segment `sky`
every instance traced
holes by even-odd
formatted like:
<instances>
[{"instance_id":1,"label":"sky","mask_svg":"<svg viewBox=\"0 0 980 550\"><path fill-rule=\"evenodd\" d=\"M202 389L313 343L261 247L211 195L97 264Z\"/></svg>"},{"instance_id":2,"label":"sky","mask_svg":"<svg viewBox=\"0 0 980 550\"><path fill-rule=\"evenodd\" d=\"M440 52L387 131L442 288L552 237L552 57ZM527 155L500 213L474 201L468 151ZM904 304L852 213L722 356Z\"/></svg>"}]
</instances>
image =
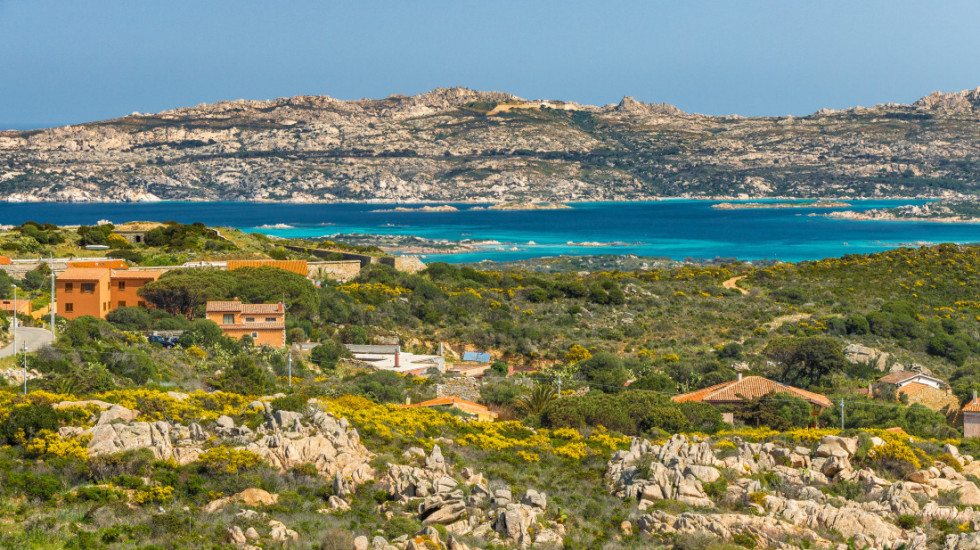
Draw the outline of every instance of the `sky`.
<instances>
[{"instance_id":1,"label":"sky","mask_svg":"<svg viewBox=\"0 0 980 550\"><path fill-rule=\"evenodd\" d=\"M499 0L495 2L404 0L379 1L123 0L0 0L0 127L21 129L63 125L231 99L266 99L297 95L325 95L345 99L419 93L449 85L508 92L530 99L557 99L597 105L618 102L625 94L647 102L668 102L686 111L716 115L805 115L820 109L894 102L909 103L935 90L956 91L980 87L980 1L913 2L898 0L655 1Z\"/></svg>"}]
</instances>

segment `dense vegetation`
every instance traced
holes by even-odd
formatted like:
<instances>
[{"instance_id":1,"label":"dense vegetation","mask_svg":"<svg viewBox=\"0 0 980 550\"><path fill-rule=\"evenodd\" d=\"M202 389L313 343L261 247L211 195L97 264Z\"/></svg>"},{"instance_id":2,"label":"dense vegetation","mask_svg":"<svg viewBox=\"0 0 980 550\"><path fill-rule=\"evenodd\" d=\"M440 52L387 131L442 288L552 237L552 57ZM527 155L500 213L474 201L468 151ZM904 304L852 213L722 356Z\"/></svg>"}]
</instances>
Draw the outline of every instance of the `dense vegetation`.
<instances>
[{"instance_id":1,"label":"dense vegetation","mask_svg":"<svg viewBox=\"0 0 980 550\"><path fill-rule=\"evenodd\" d=\"M397 503L380 496L381 486L365 483L351 498L353 510L343 514L316 514L336 491L331 482L303 469L283 472L245 456L209 456L181 467L138 452L87 458L82 439L56 435L59 429L94 422L93 410L51 407L60 401L95 399L138 409L146 417L187 425L230 414L238 425L261 422L246 406L257 397L283 393L274 400L276 409L305 412L311 400L356 425L380 469L399 460L406 447L442 441L449 461L521 487L548 487L555 517L571 518L567 547L644 547L642 539L611 536L631 511L609 496L601 479L603 464L634 435L659 440L679 431L711 434L721 443L735 436L720 414L734 411L737 437L779 438L782 431L813 442L810 426L837 427L841 421L836 406L813 418L809 403L776 393L726 411L698 403L673 403L669 396L734 379L736 368L822 393L846 405L845 428L855 434L899 427L918 439L899 450L920 465L943 454L940 441L959 435L943 413L905 403L886 391L869 398L859 391L885 374L873 365L848 361L844 345L857 343L889 353L889 363L921 364L949 383L962 403L980 384L980 301L980 247L946 245L808 262L757 267L737 263L624 272L538 273L527 270L485 270L434 263L416 275L373 264L348 284L329 281L318 288L301 276L269 268L222 271L203 269L175 269L141 291L155 309L119 308L102 319L59 320L58 341L26 359L42 378L29 380L26 398L14 387L0 388L0 508L25 526L0 530L0 545L12 547L206 547L223 536L228 517L199 515L202 504L252 486L280 493L280 504L266 509L317 544L350 530L394 536L417 533L420 525L401 516L419 503ZM409 377L363 369L351 363L343 343L376 343L397 337L407 351L433 352L440 342L467 344L493 352L496 362L480 388L480 400L501 414L501 422L470 423L455 414L385 406L431 398L448 375ZM310 351L288 353L226 338L214 323L199 318L205 300L235 298L248 302L285 301L290 342L311 342ZM893 480L911 468L911 459L884 461L865 453L862 464ZM9 240L48 239L66 231L27 223ZM146 330L183 330L179 344L171 350L146 340ZM48 275L40 270L20 284L32 299L43 296ZM278 250L260 239L235 234L238 249ZM173 230L188 244L211 233ZM188 392L190 400L178 405L168 391ZM391 522L376 514L378 506L396 512ZM9 291L10 279L0 274L0 292ZM23 357L0 360L5 369ZM102 228L74 234L76 241Z\"/></svg>"}]
</instances>

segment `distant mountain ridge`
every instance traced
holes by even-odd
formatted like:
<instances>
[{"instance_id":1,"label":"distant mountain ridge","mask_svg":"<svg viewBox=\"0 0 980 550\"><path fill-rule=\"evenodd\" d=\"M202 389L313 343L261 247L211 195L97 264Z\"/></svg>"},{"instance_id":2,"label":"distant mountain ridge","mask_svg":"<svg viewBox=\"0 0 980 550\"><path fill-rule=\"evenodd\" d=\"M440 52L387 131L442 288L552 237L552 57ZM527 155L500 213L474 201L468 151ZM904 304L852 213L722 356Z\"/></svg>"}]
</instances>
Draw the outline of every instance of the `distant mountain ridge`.
<instances>
[{"instance_id":1,"label":"distant mountain ridge","mask_svg":"<svg viewBox=\"0 0 980 550\"><path fill-rule=\"evenodd\" d=\"M847 198L973 195L980 179L980 88L952 93L933 92L910 105L893 104L820 111L804 117L711 116L686 113L672 105L641 102L631 97L603 107L551 100L526 100L504 92L484 92L458 88L442 88L414 96L395 95L382 99L340 100L324 96L300 96L263 101L227 101L43 130L0 132L0 200L37 201L237 200L319 202L362 200L401 201L518 201L638 200L662 197L725 198L796 197L840 197Z\"/></svg>"}]
</instances>

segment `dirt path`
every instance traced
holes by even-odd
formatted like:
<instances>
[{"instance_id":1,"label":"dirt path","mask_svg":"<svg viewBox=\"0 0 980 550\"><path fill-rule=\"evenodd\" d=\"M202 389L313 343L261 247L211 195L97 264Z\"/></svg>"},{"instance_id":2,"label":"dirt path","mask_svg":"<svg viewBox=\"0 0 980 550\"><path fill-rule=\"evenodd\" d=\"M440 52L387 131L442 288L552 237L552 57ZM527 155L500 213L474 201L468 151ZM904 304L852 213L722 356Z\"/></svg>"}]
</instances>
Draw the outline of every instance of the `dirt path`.
<instances>
[{"instance_id":1,"label":"dirt path","mask_svg":"<svg viewBox=\"0 0 980 550\"><path fill-rule=\"evenodd\" d=\"M810 316L811 314L801 313L799 314L793 314L776 317L776 318L766 324L767 330L773 330L785 322L796 323Z\"/></svg>"},{"instance_id":2,"label":"dirt path","mask_svg":"<svg viewBox=\"0 0 980 550\"><path fill-rule=\"evenodd\" d=\"M745 275L741 276L737 276L726 280L722 282L723 288L730 289L737 289L741 294L745 295L749 294L749 291L737 286L736 282L746 277Z\"/></svg>"}]
</instances>

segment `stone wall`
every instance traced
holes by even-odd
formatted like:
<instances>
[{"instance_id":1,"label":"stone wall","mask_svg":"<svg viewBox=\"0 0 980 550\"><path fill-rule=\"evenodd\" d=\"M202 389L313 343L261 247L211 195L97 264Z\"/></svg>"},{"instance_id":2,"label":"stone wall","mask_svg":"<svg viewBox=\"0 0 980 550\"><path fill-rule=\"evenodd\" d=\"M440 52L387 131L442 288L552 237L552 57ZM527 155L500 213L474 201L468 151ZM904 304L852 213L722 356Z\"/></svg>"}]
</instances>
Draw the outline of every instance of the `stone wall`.
<instances>
[{"instance_id":1,"label":"stone wall","mask_svg":"<svg viewBox=\"0 0 980 550\"><path fill-rule=\"evenodd\" d=\"M343 260L341 261L308 262L308 277L313 280L322 281L325 276L340 282L346 282L351 280L358 276L361 268L361 263L357 260Z\"/></svg>"},{"instance_id":2,"label":"stone wall","mask_svg":"<svg viewBox=\"0 0 980 550\"><path fill-rule=\"evenodd\" d=\"M398 270L410 273L416 273L425 269L426 267L424 263L416 256L397 256L393 258L393 267Z\"/></svg>"},{"instance_id":3,"label":"stone wall","mask_svg":"<svg viewBox=\"0 0 980 550\"><path fill-rule=\"evenodd\" d=\"M456 397L476 402L480 396L480 388L481 382L475 378L467 377L458 377L454 378L446 378L443 384L436 385L436 397Z\"/></svg>"}]
</instances>

